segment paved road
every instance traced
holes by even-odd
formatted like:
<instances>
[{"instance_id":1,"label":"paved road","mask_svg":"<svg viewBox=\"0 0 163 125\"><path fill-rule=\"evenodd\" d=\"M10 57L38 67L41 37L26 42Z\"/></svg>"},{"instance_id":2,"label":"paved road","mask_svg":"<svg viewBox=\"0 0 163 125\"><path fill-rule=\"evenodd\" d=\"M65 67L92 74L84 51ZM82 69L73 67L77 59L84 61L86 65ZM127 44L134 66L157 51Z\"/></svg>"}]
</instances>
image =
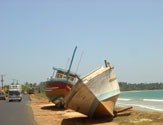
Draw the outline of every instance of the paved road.
<instances>
[{"instance_id":1,"label":"paved road","mask_svg":"<svg viewBox=\"0 0 163 125\"><path fill-rule=\"evenodd\" d=\"M4 101L0 100L0 125L36 125L36 121L35 123L34 118L32 110L29 103L29 95L23 95L23 98L21 102L12 102Z\"/></svg>"}]
</instances>

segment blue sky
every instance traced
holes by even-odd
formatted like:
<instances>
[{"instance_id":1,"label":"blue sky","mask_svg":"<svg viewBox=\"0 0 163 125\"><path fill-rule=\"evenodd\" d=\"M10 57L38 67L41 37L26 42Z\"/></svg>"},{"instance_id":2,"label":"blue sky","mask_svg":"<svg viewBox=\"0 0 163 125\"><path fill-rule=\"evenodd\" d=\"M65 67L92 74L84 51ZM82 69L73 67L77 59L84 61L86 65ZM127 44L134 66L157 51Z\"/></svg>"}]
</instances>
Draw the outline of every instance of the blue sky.
<instances>
[{"instance_id":1,"label":"blue sky","mask_svg":"<svg viewBox=\"0 0 163 125\"><path fill-rule=\"evenodd\" d=\"M52 66L65 68L68 58L71 58L74 49L77 44L78 47L72 67L72 70L75 71L82 52L84 52L78 72L82 76L99 66L104 65L104 60L107 59L115 68L118 80L119 81L134 83L147 82L163 82L163 60L162 56L163 52L163 1L159 0L103 0L84 0L80 1L74 0L29 0L25 1L19 0L8 0L4 1L0 0L0 74L5 74L5 79L4 83L8 84L12 82L12 79L16 79L23 84L26 82L38 82L45 81L52 73Z\"/></svg>"}]
</instances>

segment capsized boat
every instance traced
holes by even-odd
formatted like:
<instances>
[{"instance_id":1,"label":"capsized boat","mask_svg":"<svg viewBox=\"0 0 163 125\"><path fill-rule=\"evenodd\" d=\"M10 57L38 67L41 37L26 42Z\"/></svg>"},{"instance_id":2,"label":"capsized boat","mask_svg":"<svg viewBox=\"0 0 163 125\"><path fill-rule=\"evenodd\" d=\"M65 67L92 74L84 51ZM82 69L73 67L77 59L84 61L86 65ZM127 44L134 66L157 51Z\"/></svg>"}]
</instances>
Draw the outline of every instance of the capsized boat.
<instances>
[{"instance_id":1,"label":"capsized boat","mask_svg":"<svg viewBox=\"0 0 163 125\"><path fill-rule=\"evenodd\" d=\"M119 85L117 79L116 80L116 75L114 71L114 67L112 67L108 64L110 63L106 63L106 68L102 66L98 68L81 79L79 78L78 82L73 86L71 90L66 96L64 99L65 107L72 109L76 111L84 114L90 117L101 117L106 115L111 116L113 117L114 115L113 111L115 106L115 104L120 93Z\"/></svg>"},{"instance_id":2,"label":"capsized boat","mask_svg":"<svg viewBox=\"0 0 163 125\"><path fill-rule=\"evenodd\" d=\"M46 95L49 99L49 100L55 104L59 107L63 107L64 103L63 102L63 98L68 94L72 87L76 82L76 73L74 73L70 71L72 64L76 49L78 48L76 47L75 47L71 61L70 65L68 70L53 67L54 72L53 73L52 77L49 78L46 82L46 87L45 91ZM55 74L55 78L54 76Z\"/></svg>"}]
</instances>

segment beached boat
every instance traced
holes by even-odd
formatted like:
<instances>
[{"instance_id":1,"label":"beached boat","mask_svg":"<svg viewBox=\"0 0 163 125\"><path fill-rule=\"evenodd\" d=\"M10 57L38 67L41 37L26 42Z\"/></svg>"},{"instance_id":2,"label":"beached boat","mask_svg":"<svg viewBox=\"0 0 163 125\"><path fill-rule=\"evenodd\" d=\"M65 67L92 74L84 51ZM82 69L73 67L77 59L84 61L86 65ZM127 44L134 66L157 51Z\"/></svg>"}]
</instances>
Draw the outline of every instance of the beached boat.
<instances>
[{"instance_id":1,"label":"beached boat","mask_svg":"<svg viewBox=\"0 0 163 125\"><path fill-rule=\"evenodd\" d=\"M53 73L52 77L49 78L46 82L46 87L45 91L46 95L49 99L51 102L55 103L58 107L62 107L64 105L63 100L64 97L68 94L72 87L76 82L76 74L70 71L72 64L76 49L78 48L76 47L75 46L75 50L74 50L70 65L68 70L53 67L54 72ZM54 76L55 74L55 78Z\"/></svg>"},{"instance_id":2,"label":"beached boat","mask_svg":"<svg viewBox=\"0 0 163 125\"><path fill-rule=\"evenodd\" d=\"M110 63L106 63L107 68L103 67L104 66L98 68L81 79L79 78L78 82L73 86L71 90L66 96L64 99L65 107L72 109L76 111L84 114L89 116L90 117L99 117L107 115L112 117L114 116L114 112L113 112L115 105L115 104L120 93L119 85L114 71L114 67L112 67L108 64Z\"/></svg>"}]
</instances>

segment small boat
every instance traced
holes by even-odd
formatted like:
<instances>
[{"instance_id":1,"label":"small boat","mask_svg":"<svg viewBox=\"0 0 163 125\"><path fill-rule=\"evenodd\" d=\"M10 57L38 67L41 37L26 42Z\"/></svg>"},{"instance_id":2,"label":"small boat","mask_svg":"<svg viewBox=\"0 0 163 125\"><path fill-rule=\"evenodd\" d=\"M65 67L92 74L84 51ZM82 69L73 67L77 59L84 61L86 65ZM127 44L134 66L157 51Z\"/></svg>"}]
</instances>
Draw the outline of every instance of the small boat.
<instances>
[{"instance_id":1,"label":"small boat","mask_svg":"<svg viewBox=\"0 0 163 125\"><path fill-rule=\"evenodd\" d=\"M81 79L79 78L78 82L73 86L71 90L66 96L64 99L65 107L69 108L86 115L90 117L101 117L106 115L109 116L113 117L114 115L114 110L115 104L120 93L119 85L114 71L114 67L112 67L108 64L110 63L106 63L106 67L101 66Z\"/></svg>"},{"instance_id":2,"label":"small boat","mask_svg":"<svg viewBox=\"0 0 163 125\"><path fill-rule=\"evenodd\" d=\"M72 87L76 82L76 73L74 73L70 71L72 64L76 49L78 48L76 47L75 46L75 50L74 50L70 65L68 70L53 67L54 72L53 73L52 77L49 78L46 82L46 87L45 91L46 95L50 101L57 105L59 107L63 107L64 105L63 101L64 97L68 94ZM55 74L55 78L54 76Z\"/></svg>"}]
</instances>

